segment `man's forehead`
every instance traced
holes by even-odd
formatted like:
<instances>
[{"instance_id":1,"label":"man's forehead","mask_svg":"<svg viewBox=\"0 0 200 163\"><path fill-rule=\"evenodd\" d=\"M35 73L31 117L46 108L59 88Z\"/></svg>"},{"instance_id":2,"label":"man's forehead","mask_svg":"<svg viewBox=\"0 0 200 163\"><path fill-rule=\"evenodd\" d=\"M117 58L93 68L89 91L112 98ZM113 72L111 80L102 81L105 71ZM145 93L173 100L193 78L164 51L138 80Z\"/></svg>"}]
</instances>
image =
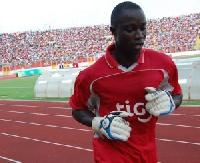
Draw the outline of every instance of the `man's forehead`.
<instances>
[{"instance_id":1,"label":"man's forehead","mask_svg":"<svg viewBox=\"0 0 200 163\"><path fill-rule=\"evenodd\" d=\"M119 22L117 23L126 23L130 21L133 22L138 22L138 21L142 23L146 23L146 18L143 11L140 9L123 9L120 15L119 16L117 21Z\"/></svg>"},{"instance_id":2,"label":"man's forehead","mask_svg":"<svg viewBox=\"0 0 200 163\"><path fill-rule=\"evenodd\" d=\"M133 18L133 17L137 19L138 18L144 18L145 16L143 10L139 9L122 9L121 14L120 12L119 18L122 18L120 17L124 18L128 17L126 18L130 17Z\"/></svg>"}]
</instances>

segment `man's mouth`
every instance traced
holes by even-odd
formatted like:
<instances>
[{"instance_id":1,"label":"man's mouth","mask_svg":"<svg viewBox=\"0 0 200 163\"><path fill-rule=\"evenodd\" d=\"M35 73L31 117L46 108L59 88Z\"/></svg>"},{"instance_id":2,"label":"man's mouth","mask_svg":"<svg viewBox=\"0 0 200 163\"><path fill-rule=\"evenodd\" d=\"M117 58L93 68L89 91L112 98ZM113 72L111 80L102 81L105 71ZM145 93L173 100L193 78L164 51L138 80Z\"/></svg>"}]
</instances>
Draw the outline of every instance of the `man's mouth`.
<instances>
[{"instance_id":1,"label":"man's mouth","mask_svg":"<svg viewBox=\"0 0 200 163\"><path fill-rule=\"evenodd\" d=\"M136 42L135 45L142 45L140 46L144 45L144 42Z\"/></svg>"},{"instance_id":2,"label":"man's mouth","mask_svg":"<svg viewBox=\"0 0 200 163\"><path fill-rule=\"evenodd\" d=\"M134 48L137 49L141 49L144 44L144 42L137 42L133 44Z\"/></svg>"}]
</instances>

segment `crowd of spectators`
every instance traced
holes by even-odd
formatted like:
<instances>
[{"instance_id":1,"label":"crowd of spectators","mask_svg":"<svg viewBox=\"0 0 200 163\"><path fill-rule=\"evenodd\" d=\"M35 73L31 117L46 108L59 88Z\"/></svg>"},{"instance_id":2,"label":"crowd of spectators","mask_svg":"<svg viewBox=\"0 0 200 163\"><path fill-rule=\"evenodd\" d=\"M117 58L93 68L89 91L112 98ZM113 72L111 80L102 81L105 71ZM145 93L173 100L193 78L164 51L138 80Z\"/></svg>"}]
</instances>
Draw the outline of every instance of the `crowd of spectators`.
<instances>
[{"instance_id":1,"label":"crowd of spectators","mask_svg":"<svg viewBox=\"0 0 200 163\"><path fill-rule=\"evenodd\" d=\"M64 29L50 29L43 31L32 31L24 32L8 33L4 33L0 34L0 56L1 64L9 63L10 64L31 64L34 62L41 62L49 63L53 61L62 62L73 62L74 60L79 61L82 59L87 58L94 55L98 56L104 53L109 43L112 42L113 37L112 37L109 29L109 25L94 25L96 26L76 27ZM161 19L149 19L147 22L147 38L145 43L145 47L154 49L166 53L170 53L184 51L192 51L196 50L195 45L196 38L200 29L200 13L185 15L177 17L164 17Z\"/></svg>"},{"instance_id":2,"label":"crowd of spectators","mask_svg":"<svg viewBox=\"0 0 200 163\"><path fill-rule=\"evenodd\" d=\"M195 13L197 14L192 14L176 17L163 17L162 19L158 19L150 20L148 22L147 28L148 33L146 42L145 46L149 48L152 48L156 50L161 51L165 53L171 53L185 51L193 51L197 49L195 49L196 39L197 35L199 35L200 27L200 13Z\"/></svg>"}]
</instances>

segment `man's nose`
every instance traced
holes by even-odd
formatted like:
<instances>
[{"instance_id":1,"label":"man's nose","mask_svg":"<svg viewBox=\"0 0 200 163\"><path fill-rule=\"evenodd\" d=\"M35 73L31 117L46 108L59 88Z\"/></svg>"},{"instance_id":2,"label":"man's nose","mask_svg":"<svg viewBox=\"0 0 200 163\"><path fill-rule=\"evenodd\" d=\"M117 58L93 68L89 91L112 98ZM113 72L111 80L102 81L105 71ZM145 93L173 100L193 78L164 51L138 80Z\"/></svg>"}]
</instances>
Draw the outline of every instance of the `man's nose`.
<instances>
[{"instance_id":1,"label":"man's nose","mask_svg":"<svg viewBox=\"0 0 200 163\"><path fill-rule=\"evenodd\" d=\"M139 29L137 31L136 29L135 36L137 38L143 38L144 36L144 32Z\"/></svg>"}]
</instances>

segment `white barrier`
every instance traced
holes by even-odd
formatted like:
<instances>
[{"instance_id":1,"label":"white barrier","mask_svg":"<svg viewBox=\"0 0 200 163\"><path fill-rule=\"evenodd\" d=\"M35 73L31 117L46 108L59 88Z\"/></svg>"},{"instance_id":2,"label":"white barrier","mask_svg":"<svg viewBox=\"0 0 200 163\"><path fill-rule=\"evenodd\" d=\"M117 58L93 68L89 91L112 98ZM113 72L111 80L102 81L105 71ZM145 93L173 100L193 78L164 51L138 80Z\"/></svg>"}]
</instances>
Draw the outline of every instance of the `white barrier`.
<instances>
[{"instance_id":1,"label":"white barrier","mask_svg":"<svg viewBox=\"0 0 200 163\"><path fill-rule=\"evenodd\" d=\"M187 59L187 62L183 62L180 60L181 62L177 61L176 64L178 69L179 79L179 83L181 86L183 94L183 100L200 100L200 61L196 60L197 61L192 61L192 59Z\"/></svg>"},{"instance_id":2,"label":"white barrier","mask_svg":"<svg viewBox=\"0 0 200 163\"><path fill-rule=\"evenodd\" d=\"M173 53L167 53L167 55L169 55L173 58L174 57L183 56L187 56L200 55L200 50L196 50L198 51L188 51Z\"/></svg>"},{"instance_id":3,"label":"white barrier","mask_svg":"<svg viewBox=\"0 0 200 163\"><path fill-rule=\"evenodd\" d=\"M40 76L36 82L34 90L36 99L37 98L64 98L71 97L74 91L74 86L75 80L81 70L85 69L83 68L69 68L71 69L50 70L45 72ZM183 94L183 99L186 100L200 100L200 61L192 61L192 59L187 59L187 62L182 60L178 60L175 62L177 66L179 75L179 82L182 88Z\"/></svg>"},{"instance_id":4,"label":"white barrier","mask_svg":"<svg viewBox=\"0 0 200 163\"><path fill-rule=\"evenodd\" d=\"M81 68L64 69L56 70L52 70L44 72L38 79L36 82L34 89L35 97L38 98L65 98L70 97L73 93L73 89L75 80L81 70L85 69L83 67Z\"/></svg>"}]
</instances>

